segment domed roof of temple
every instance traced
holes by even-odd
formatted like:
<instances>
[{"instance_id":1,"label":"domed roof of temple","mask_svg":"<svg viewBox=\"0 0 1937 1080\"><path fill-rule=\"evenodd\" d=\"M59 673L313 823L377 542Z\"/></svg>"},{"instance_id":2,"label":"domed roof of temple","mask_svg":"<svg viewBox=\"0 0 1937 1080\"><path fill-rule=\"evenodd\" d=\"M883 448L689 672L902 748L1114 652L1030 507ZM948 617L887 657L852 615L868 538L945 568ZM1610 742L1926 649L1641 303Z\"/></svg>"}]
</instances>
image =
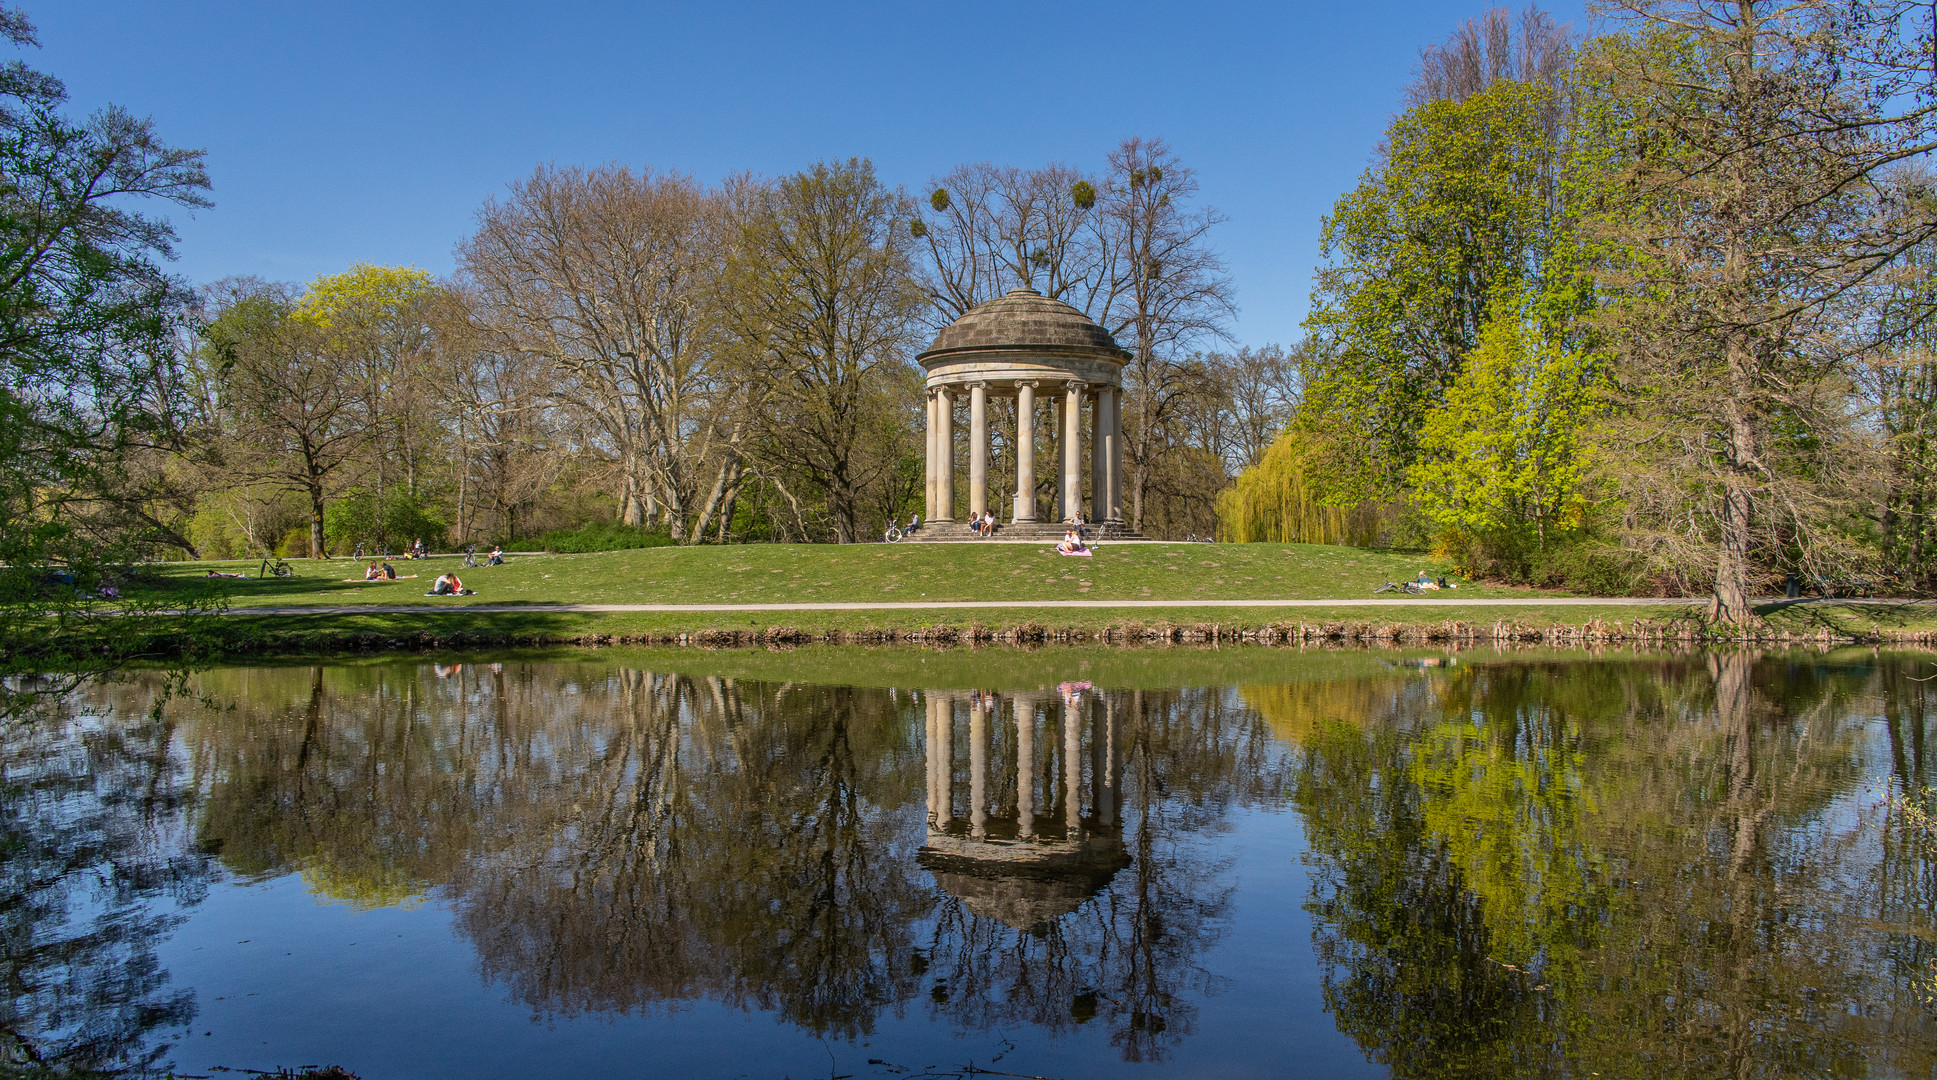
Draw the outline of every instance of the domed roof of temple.
<instances>
[{"instance_id":1,"label":"domed roof of temple","mask_svg":"<svg viewBox=\"0 0 1937 1080\"><path fill-rule=\"evenodd\" d=\"M1075 842L1011 843L982 841L932 832L917 857L918 863L930 871L939 887L960 899L970 912L1024 931L1073 912L1109 884L1114 875L1131 861L1120 838L1093 834Z\"/></svg>"},{"instance_id":2,"label":"domed roof of temple","mask_svg":"<svg viewBox=\"0 0 1937 1080\"><path fill-rule=\"evenodd\" d=\"M1109 332L1076 308L1060 300L1047 297L1025 285L975 307L944 328L918 359L925 360L940 354L971 350L1041 349L1061 353L1102 353L1116 359L1127 359L1128 353L1119 347Z\"/></svg>"}]
</instances>

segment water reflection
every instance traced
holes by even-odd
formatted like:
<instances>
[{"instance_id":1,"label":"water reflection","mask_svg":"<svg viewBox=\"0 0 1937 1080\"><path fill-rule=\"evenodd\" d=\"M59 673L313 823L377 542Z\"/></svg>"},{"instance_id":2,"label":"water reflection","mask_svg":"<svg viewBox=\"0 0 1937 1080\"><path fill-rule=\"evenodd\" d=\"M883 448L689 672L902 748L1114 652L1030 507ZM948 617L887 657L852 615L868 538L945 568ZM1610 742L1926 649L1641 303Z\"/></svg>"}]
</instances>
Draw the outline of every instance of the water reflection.
<instances>
[{"instance_id":1,"label":"water reflection","mask_svg":"<svg viewBox=\"0 0 1937 1080\"><path fill-rule=\"evenodd\" d=\"M1345 1038L1399 1077L1542 1074L1933 1075L1937 1030L1914 988L1937 952L1937 858L1900 829L1881 796L1930 784L1935 683L1918 657L1709 655L1646 661L1464 657L1456 664L1405 662L1324 678L1325 657L1272 653L1259 666L1269 677L1229 688L1125 689L1075 682L1032 689L866 688L737 679L591 662L238 669L206 673L196 701L163 702L158 679L101 690L87 718L11 734L0 817L10 1054L99 1067L165 1060L196 1002L156 961L156 942L217 883L299 874L310 894L354 910L431 905L468 944L480 976L543 1022L669 1016L698 1001L726 1003L838 1041L924 1023L937 1041L967 1032L1092 1041L1114 1059L1214 1064L1242 1050L1195 1038L1226 989L1253 1015L1294 1014L1295 984L1315 966L1325 1030L1288 1028L1285 1039ZM1311 943L1240 983L1238 838L1302 830L1306 850L1291 894L1250 893L1243 903L1281 920L1308 911Z\"/></svg>"},{"instance_id":2,"label":"water reflection","mask_svg":"<svg viewBox=\"0 0 1937 1080\"><path fill-rule=\"evenodd\" d=\"M1342 1029L1401 1077L1671 1072L1693 1075L1932 1075L1931 1027L1908 983L1933 954L1931 863L1868 804L1845 801L1865 780L1866 717L1880 704L1914 698L1918 741L1929 717L1923 692L1892 659L1867 670L1721 654L1666 664L1476 664L1433 683L1323 688L1271 704L1280 725L1298 729L1305 750L1293 788L1315 855L1310 897L1327 1000ZM1919 783L1928 763L1918 758L1896 781ZM1338 693L1356 694L1349 709L1334 709ZM1903 725L1887 720L1893 747Z\"/></svg>"},{"instance_id":3,"label":"water reflection","mask_svg":"<svg viewBox=\"0 0 1937 1080\"><path fill-rule=\"evenodd\" d=\"M187 799L168 713L129 701L132 722L112 727L53 719L0 732L0 973L0 1039L8 1064L38 1063L65 1070L147 1065L164 1057L174 1044L168 1035L195 1016L193 993L172 984L156 960L155 945L179 920L178 909L195 904L207 890L211 866L187 841L181 826Z\"/></svg>"}]
</instances>

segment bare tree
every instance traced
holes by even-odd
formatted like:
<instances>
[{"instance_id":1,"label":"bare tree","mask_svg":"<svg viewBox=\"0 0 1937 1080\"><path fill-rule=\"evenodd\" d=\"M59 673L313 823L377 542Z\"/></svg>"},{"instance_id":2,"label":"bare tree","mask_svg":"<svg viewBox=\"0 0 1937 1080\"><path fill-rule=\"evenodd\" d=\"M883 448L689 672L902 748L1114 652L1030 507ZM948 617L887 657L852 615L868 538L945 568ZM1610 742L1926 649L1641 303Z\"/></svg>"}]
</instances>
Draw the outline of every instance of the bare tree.
<instances>
[{"instance_id":1,"label":"bare tree","mask_svg":"<svg viewBox=\"0 0 1937 1080\"><path fill-rule=\"evenodd\" d=\"M1504 7L1495 7L1461 25L1445 42L1422 49L1418 73L1405 92L1405 105L1412 107L1434 101L1461 101L1483 92L1499 81L1515 81L1553 87L1562 87L1571 68L1575 39L1569 27L1531 4L1516 18Z\"/></svg>"},{"instance_id":2,"label":"bare tree","mask_svg":"<svg viewBox=\"0 0 1937 1080\"><path fill-rule=\"evenodd\" d=\"M1220 255L1209 244L1209 232L1226 219L1214 209L1190 207L1198 189L1194 173L1160 140L1131 137L1108 156L1109 175L1103 206L1109 243L1110 295L1104 324L1133 355L1125 371L1125 440L1132 528L1141 528L1151 476L1166 445L1160 435L1169 413L1196 391L1197 380L1183 363L1193 345L1223 336L1225 321L1235 313L1234 291Z\"/></svg>"},{"instance_id":3,"label":"bare tree","mask_svg":"<svg viewBox=\"0 0 1937 1080\"><path fill-rule=\"evenodd\" d=\"M1256 465L1268 447L1280 436L1295 412L1301 396L1303 364L1302 357L1307 347L1302 343L1289 355L1275 343L1256 348L1242 347L1232 353L1213 353L1204 357L1215 383L1220 419L1216 432L1204 444L1224 459L1233 472Z\"/></svg>"},{"instance_id":4,"label":"bare tree","mask_svg":"<svg viewBox=\"0 0 1937 1080\"><path fill-rule=\"evenodd\" d=\"M913 209L906 196L881 184L866 160L822 164L749 194L739 238L730 256L723 295L741 356L736 369L750 393L744 421L757 436L749 443L766 479L782 486L797 515L810 487L825 503L837 543L855 542L861 535L860 512L871 489L896 479L903 463L914 456L917 385L907 357L916 340L922 296L913 276Z\"/></svg>"},{"instance_id":5,"label":"bare tree","mask_svg":"<svg viewBox=\"0 0 1937 1080\"><path fill-rule=\"evenodd\" d=\"M511 351L544 358L551 367L554 397L584 419L619 466L621 518L636 525L661 515L678 543L698 540L726 497L722 479L741 467L735 430L721 422L734 389L718 364L710 278L720 266L720 201L688 177L609 165L591 169L544 166L479 211L477 232L458 246L460 269L476 286L483 320Z\"/></svg>"},{"instance_id":6,"label":"bare tree","mask_svg":"<svg viewBox=\"0 0 1937 1080\"><path fill-rule=\"evenodd\" d=\"M1102 227L1097 180L1072 167L1056 163L1031 171L984 162L960 166L936 180L928 200L932 213L911 223L911 232L925 243L922 282L936 326L945 325L973 307L1017 286L1027 286L1100 317L1111 291L1106 234Z\"/></svg>"}]
</instances>

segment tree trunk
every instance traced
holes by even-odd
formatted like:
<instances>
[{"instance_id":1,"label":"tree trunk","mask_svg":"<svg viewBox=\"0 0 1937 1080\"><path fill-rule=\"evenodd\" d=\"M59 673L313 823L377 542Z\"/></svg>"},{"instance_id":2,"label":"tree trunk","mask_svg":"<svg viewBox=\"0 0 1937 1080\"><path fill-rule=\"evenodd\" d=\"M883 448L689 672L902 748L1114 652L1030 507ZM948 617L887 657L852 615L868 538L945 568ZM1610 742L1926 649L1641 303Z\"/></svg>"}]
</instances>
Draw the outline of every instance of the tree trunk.
<instances>
[{"instance_id":1,"label":"tree trunk","mask_svg":"<svg viewBox=\"0 0 1937 1080\"><path fill-rule=\"evenodd\" d=\"M318 559L326 557L324 527L325 501L319 477L312 474L308 486L311 508L310 533L311 558Z\"/></svg>"},{"instance_id":2,"label":"tree trunk","mask_svg":"<svg viewBox=\"0 0 1937 1080\"><path fill-rule=\"evenodd\" d=\"M644 506L639 491L639 485L630 461L628 461L625 481L622 523L628 526L643 527L644 521Z\"/></svg>"}]
</instances>

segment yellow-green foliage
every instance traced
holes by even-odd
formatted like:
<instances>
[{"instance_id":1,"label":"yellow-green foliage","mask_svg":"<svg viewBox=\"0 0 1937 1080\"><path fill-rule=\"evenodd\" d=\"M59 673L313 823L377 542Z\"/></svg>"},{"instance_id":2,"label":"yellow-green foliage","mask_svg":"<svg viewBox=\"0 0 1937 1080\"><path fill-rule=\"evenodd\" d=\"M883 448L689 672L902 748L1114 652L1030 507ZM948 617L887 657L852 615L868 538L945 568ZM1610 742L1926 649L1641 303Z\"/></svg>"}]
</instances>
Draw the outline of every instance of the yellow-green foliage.
<instances>
[{"instance_id":1,"label":"yellow-green foliage","mask_svg":"<svg viewBox=\"0 0 1937 1080\"><path fill-rule=\"evenodd\" d=\"M1276 542L1370 546L1377 541L1379 522L1377 507L1367 502L1351 507L1331 506L1321 500L1314 479L1317 473L1306 436L1295 429L1280 436L1267 450L1257 465L1242 472L1232 487L1221 494L1217 506L1219 538L1231 542Z\"/></svg>"},{"instance_id":2,"label":"yellow-green foliage","mask_svg":"<svg viewBox=\"0 0 1937 1080\"><path fill-rule=\"evenodd\" d=\"M344 273L319 277L306 288L296 308L295 317L327 330L354 332L371 329L373 323L383 323L431 294L436 289L428 272L412 267L386 267L358 262Z\"/></svg>"},{"instance_id":3,"label":"yellow-green foliage","mask_svg":"<svg viewBox=\"0 0 1937 1080\"><path fill-rule=\"evenodd\" d=\"M1539 543L1580 525L1584 511L1582 428L1593 406L1593 385L1601 366L1595 354L1549 330L1530 309L1536 305L1517 299L1498 304L1441 405L1426 416L1420 435L1420 456L1408 473L1419 507L1439 528L1469 535L1528 533Z\"/></svg>"}]
</instances>

